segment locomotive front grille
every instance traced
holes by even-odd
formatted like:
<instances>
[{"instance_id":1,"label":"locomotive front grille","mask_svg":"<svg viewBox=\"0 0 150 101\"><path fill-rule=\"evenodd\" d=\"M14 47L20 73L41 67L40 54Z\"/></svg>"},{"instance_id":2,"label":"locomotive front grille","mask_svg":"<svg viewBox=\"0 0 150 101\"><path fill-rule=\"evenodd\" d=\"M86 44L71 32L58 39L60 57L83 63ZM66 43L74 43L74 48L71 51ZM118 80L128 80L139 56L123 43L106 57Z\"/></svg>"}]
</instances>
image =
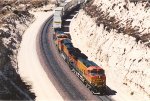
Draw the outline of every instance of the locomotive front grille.
<instances>
[{"instance_id":1,"label":"locomotive front grille","mask_svg":"<svg viewBox=\"0 0 150 101\"><path fill-rule=\"evenodd\" d=\"M105 81L100 79L101 78L98 78L95 83L97 87L100 87L104 85Z\"/></svg>"}]
</instances>

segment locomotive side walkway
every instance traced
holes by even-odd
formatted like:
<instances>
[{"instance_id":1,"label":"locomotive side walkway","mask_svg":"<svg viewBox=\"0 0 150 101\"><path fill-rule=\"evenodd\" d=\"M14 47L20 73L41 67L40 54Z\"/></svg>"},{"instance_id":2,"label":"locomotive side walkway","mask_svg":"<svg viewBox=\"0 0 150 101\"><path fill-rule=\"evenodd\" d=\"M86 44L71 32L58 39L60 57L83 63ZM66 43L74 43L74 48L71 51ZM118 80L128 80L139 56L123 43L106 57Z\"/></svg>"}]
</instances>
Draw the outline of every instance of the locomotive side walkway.
<instances>
[{"instance_id":1,"label":"locomotive side walkway","mask_svg":"<svg viewBox=\"0 0 150 101\"><path fill-rule=\"evenodd\" d=\"M19 53L18 52L18 57L19 73L24 80L31 85L32 85L32 89L35 93L37 97L36 96L36 101L60 101L64 100L62 98L56 89L47 76L42 66L44 64L41 64L39 59L38 56L36 48L36 40L37 36L40 31L41 28L43 24L51 14L50 12L43 12L39 13L35 13L36 21L31 25L30 26L26 31L23 36L23 37Z\"/></svg>"}]
</instances>

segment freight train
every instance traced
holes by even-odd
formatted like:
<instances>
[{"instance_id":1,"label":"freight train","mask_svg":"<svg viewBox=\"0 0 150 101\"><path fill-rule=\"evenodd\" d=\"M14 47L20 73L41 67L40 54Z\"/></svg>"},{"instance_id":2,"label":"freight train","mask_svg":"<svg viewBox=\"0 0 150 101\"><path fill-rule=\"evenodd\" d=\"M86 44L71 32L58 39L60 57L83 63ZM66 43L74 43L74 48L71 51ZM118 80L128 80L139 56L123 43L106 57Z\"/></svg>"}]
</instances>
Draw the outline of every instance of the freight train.
<instances>
[{"instance_id":1,"label":"freight train","mask_svg":"<svg viewBox=\"0 0 150 101\"><path fill-rule=\"evenodd\" d=\"M84 0L69 0L71 1L67 0L59 4L59 7L55 8L54 12L53 23L53 28L57 30L61 29L62 25L62 18L72 9L77 6L79 6L79 5L84 3L86 1Z\"/></svg>"},{"instance_id":2,"label":"freight train","mask_svg":"<svg viewBox=\"0 0 150 101\"><path fill-rule=\"evenodd\" d=\"M71 37L70 34L65 33L62 31L61 30L61 26L63 25L57 25L58 23L54 22L57 20L54 20L53 23L54 31L55 31L53 35L54 43L55 43L58 50L63 58L69 66L70 68L81 80L94 94L104 94L106 91L106 76L104 70L102 68L92 61L90 61L86 55L82 53L79 49L74 47L71 41ZM59 7L55 9L57 14L54 14L54 17L59 14L61 17L61 21L64 14L66 12L62 10L64 10L65 7L63 7L63 9L60 9ZM60 12L58 14L58 9L63 11ZM75 1L79 2L79 0L75 0L74 3ZM74 5L77 6L77 3ZM82 0L82 4L83 2L83 0ZM73 7L72 5L71 8ZM70 9L69 6L68 8ZM60 22L59 24L61 24Z\"/></svg>"}]
</instances>

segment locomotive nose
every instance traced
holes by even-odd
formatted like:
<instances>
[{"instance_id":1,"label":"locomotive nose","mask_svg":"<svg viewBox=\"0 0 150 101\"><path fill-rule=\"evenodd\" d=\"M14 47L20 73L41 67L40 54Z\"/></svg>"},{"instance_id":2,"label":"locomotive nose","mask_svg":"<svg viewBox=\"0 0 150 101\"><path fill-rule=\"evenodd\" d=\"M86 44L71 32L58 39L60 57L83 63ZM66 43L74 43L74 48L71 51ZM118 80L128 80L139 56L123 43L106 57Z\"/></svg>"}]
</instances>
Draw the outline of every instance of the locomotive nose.
<instances>
[{"instance_id":1,"label":"locomotive nose","mask_svg":"<svg viewBox=\"0 0 150 101\"><path fill-rule=\"evenodd\" d=\"M105 85L106 78L107 77L98 75L94 77L93 78L93 83L96 85L94 86L100 87L104 85Z\"/></svg>"}]
</instances>

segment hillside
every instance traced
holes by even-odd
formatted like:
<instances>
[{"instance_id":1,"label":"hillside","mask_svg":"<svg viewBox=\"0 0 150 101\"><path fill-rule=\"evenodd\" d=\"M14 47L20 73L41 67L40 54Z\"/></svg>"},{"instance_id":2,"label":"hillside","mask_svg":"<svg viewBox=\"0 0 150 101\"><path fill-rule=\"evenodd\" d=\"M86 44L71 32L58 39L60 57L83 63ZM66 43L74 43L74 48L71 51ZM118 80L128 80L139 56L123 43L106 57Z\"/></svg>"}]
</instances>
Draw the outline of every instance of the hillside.
<instances>
[{"instance_id":1,"label":"hillside","mask_svg":"<svg viewBox=\"0 0 150 101\"><path fill-rule=\"evenodd\" d=\"M127 0L93 0L85 5L81 11L76 15L71 23L70 30L71 35L74 46L82 50L82 52L86 54L90 59L94 61L105 69L107 78L107 86L113 90L116 91L116 95L110 95L111 98L117 101L149 101L150 99L150 59L150 48L149 41L150 35L149 31L150 15L149 2L130 2Z\"/></svg>"},{"instance_id":2,"label":"hillside","mask_svg":"<svg viewBox=\"0 0 150 101\"><path fill-rule=\"evenodd\" d=\"M50 0L44 0L46 1L40 0L19 0L21 1L15 0L1 0L0 3L0 17L1 15L0 22L0 99L3 100L28 100L35 99L36 95L30 89L32 88L30 84L29 86L29 83L24 82L23 77L22 79L18 73L19 68L18 67L18 63L17 59L18 49L19 49L22 38L22 36L24 32L28 27L35 19L34 15L29 12L29 10L33 10L35 11L44 5L51 4ZM46 11L51 10L51 8L47 9L42 11ZM39 9L41 10L43 8Z\"/></svg>"}]
</instances>

